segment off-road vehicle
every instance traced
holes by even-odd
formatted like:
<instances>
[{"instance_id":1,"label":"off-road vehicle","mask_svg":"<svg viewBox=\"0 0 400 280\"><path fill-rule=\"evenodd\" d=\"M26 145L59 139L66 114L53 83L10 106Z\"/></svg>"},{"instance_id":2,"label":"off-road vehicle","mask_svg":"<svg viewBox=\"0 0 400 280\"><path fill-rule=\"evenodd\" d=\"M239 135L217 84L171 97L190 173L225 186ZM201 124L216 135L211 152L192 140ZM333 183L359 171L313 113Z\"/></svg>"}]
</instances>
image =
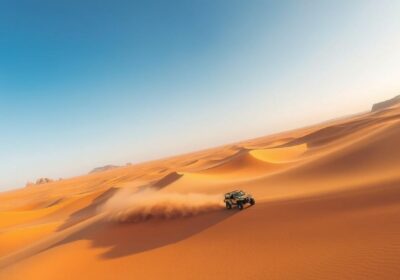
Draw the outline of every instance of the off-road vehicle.
<instances>
[{"instance_id":1,"label":"off-road vehicle","mask_svg":"<svg viewBox=\"0 0 400 280\"><path fill-rule=\"evenodd\" d=\"M251 194L248 194L241 190L236 190L225 194L225 198L224 200L227 209L231 209L233 206L237 206L238 210L242 210L245 204L250 203L248 204L253 205L255 204L255 200L252 196Z\"/></svg>"}]
</instances>

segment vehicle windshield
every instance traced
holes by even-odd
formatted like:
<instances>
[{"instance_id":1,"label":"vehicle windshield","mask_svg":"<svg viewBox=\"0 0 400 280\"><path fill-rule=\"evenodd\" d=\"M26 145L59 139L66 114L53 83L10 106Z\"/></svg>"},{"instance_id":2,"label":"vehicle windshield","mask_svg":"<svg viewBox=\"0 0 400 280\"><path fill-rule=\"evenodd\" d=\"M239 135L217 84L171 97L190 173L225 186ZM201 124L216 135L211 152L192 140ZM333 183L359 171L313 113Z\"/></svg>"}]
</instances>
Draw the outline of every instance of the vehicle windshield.
<instances>
[{"instance_id":1,"label":"vehicle windshield","mask_svg":"<svg viewBox=\"0 0 400 280\"><path fill-rule=\"evenodd\" d=\"M246 194L242 191L240 191L235 193L234 192L234 196L239 197L243 196Z\"/></svg>"}]
</instances>

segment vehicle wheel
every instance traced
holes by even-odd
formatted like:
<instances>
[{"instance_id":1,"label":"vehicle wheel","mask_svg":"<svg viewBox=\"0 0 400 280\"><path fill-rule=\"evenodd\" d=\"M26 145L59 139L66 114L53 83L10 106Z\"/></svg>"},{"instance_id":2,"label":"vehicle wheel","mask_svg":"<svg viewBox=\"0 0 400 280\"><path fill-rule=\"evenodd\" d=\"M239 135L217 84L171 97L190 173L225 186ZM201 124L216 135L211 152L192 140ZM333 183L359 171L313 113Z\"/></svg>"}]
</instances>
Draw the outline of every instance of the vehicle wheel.
<instances>
[{"instance_id":1,"label":"vehicle wheel","mask_svg":"<svg viewBox=\"0 0 400 280\"><path fill-rule=\"evenodd\" d=\"M239 203L238 202L237 206L239 210L243 210L243 204Z\"/></svg>"},{"instance_id":2,"label":"vehicle wheel","mask_svg":"<svg viewBox=\"0 0 400 280\"><path fill-rule=\"evenodd\" d=\"M231 204L227 202L226 205L226 209L231 209L232 207L232 205Z\"/></svg>"},{"instance_id":3,"label":"vehicle wheel","mask_svg":"<svg viewBox=\"0 0 400 280\"><path fill-rule=\"evenodd\" d=\"M250 200L250 205L254 205L255 204L255 200L253 199Z\"/></svg>"}]
</instances>

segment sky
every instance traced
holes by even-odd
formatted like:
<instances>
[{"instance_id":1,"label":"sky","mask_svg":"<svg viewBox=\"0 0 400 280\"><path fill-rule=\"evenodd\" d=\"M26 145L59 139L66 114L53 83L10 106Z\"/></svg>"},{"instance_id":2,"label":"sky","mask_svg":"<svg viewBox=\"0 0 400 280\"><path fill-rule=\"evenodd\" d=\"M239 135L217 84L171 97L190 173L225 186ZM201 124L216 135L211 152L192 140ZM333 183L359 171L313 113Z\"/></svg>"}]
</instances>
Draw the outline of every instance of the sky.
<instances>
[{"instance_id":1,"label":"sky","mask_svg":"<svg viewBox=\"0 0 400 280\"><path fill-rule=\"evenodd\" d=\"M205 0L56 0L0 0L0 192L21 186L40 177L63 178L88 173L92 168L108 164L136 163L248 139L324 121L333 118L369 110L372 104L400 94L400 1L336 0L307 1Z\"/></svg>"}]
</instances>

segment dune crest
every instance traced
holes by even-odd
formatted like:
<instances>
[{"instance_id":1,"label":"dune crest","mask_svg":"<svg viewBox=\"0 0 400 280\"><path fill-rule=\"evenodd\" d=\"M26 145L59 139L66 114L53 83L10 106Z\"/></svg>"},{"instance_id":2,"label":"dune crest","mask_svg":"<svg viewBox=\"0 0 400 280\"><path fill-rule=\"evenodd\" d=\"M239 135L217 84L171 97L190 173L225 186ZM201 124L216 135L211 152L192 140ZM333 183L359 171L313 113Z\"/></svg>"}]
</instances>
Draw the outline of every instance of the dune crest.
<instances>
[{"instance_id":1,"label":"dune crest","mask_svg":"<svg viewBox=\"0 0 400 280\"><path fill-rule=\"evenodd\" d=\"M198 174L217 176L242 177L251 176L255 176L275 171L282 167L282 165L277 164L260 160L254 157L249 151L245 150L246 151L241 151L236 154L218 162L215 166L202 170Z\"/></svg>"},{"instance_id":2,"label":"dune crest","mask_svg":"<svg viewBox=\"0 0 400 280\"><path fill-rule=\"evenodd\" d=\"M307 151L307 144L302 144L281 148L259 149L250 151L250 153L253 157L257 159L265 162L276 163L286 163L291 162L296 160Z\"/></svg>"}]
</instances>

